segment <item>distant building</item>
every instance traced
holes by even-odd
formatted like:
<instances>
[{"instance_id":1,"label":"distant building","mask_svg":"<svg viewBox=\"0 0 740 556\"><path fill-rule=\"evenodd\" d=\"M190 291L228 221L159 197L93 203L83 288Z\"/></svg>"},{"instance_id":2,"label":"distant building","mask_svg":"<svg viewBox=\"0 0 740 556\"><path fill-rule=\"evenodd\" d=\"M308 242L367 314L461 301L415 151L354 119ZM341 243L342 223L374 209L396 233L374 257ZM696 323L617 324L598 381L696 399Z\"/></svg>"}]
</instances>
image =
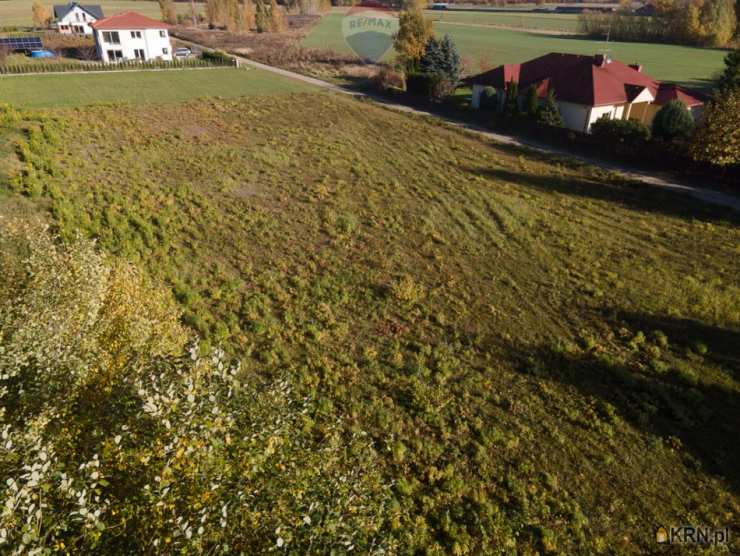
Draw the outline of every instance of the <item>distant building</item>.
<instances>
[{"instance_id":1,"label":"distant building","mask_svg":"<svg viewBox=\"0 0 740 556\"><path fill-rule=\"evenodd\" d=\"M54 5L53 10L55 23L59 32L63 34L84 35L92 35L93 32L91 24L103 18L103 11L100 5L82 5L76 2L70 2L69 4L61 5Z\"/></svg>"},{"instance_id":2,"label":"distant building","mask_svg":"<svg viewBox=\"0 0 740 556\"><path fill-rule=\"evenodd\" d=\"M172 61L173 55L169 32L171 25L147 17L135 12L129 11L102 19L92 24L97 51L99 59L108 63L136 60L142 61L159 60Z\"/></svg>"},{"instance_id":3,"label":"distant building","mask_svg":"<svg viewBox=\"0 0 740 556\"><path fill-rule=\"evenodd\" d=\"M594 122L604 116L613 119L628 119L637 120L649 125L660 107L670 100L677 99L687 106L696 120L700 116L704 103L700 95L673 84L662 83L643 73L640 65L628 65L601 55L589 56L558 53L551 53L521 64L506 64L466 79L466 83L473 86L472 106L479 109L481 92L487 87L496 89L498 110L503 109L506 88L511 81L517 82L521 97L525 97L528 87L535 86L539 99L544 99L550 90L554 91L559 110L566 126L571 129L587 133Z\"/></svg>"}]
</instances>

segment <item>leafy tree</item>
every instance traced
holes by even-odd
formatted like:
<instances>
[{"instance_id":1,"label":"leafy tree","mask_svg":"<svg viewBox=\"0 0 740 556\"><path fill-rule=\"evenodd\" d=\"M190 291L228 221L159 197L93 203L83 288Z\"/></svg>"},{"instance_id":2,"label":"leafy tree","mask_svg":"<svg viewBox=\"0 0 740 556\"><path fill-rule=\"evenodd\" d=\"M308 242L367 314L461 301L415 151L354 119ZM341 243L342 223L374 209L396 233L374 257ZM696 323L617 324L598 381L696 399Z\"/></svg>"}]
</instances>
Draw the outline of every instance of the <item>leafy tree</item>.
<instances>
[{"instance_id":1,"label":"leafy tree","mask_svg":"<svg viewBox=\"0 0 740 556\"><path fill-rule=\"evenodd\" d=\"M736 31L737 21L734 4L733 0L703 0L701 16L702 26L701 41L708 46L724 46L729 43Z\"/></svg>"},{"instance_id":2,"label":"leafy tree","mask_svg":"<svg viewBox=\"0 0 740 556\"><path fill-rule=\"evenodd\" d=\"M228 0L207 0L206 7L206 18L209 24L213 28L222 27L226 27L229 17Z\"/></svg>"},{"instance_id":3,"label":"leafy tree","mask_svg":"<svg viewBox=\"0 0 740 556\"><path fill-rule=\"evenodd\" d=\"M662 41L710 46L724 46L730 42L737 27L737 15L735 9L735 0L655 0L653 4L655 8L655 15L651 17L635 17L630 10L620 10L609 14L585 12L579 16L579 27L587 34L603 36L608 32L612 38L655 42Z\"/></svg>"},{"instance_id":4,"label":"leafy tree","mask_svg":"<svg viewBox=\"0 0 740 556\"><path fill-rule=\"evenodd\" d=\"M652 125L652 132L653 136L669 141L679 137L686 137L694 127L694 120L686 106L678 100L674 99L665 104L658 112L654 118Z\"/></svg>"},{"instance_id":5,"label":"leafy tree","mask_svg":"<svg viewBox=\"0 0 740 556\"><path fill-rule=\"evenodd\" d=\"M432 36L432 21L424 17L423 12L418 7L412 7L401 12L399 16L399 29L394 38L394 47L397 53L399 61L402 63L408 73L415 72L418 68L420 59L424 54L427 44Z\"/></svg>"},{"instance_id":6,"label":"leafy tree","mask_svg":"<svg viewBox=\"0 0 740 556\"><path fill-rule=\"evenodd\" d=\"M141 554L222 554L227 543L251 553L266 553L285 543L298 550L321 553L346 552L346 539L350 537L358 553L398 552L393 540L384 540L383 527L390 519L391 489L381 474L379 458L370 441L360 435L346 436L344 423L322 421L317 401L298 392L289 374L264 382L244 372L219 349L202 354L179 321L179 313L170 292L153 283L131 265L109 259L84 240L63 246L41 226L1 219L0 224L0 428L2 439L0 454L0 535L4 553ZM305 527L284 527L299 516ZM254 463L247 474L244 462Z\"/></svg>"},{"instance_id":7,"label":"leafy tree","mask_svg":"<svg viewBox=\"0 0 740 556\"><path fill-rule=\"evenodd\" d=\"M173 0L158 0L162 20L170 24L174 24L177 23L177 15Z\"/></svg>"},{"instance_id":8,"label":"leafy tree","mask_svg":"<svg viewBox=\"0 0 740 556\"><path fill-rule=\"evenodd\" d=\"M734 88L723 93L708 105L703 116L703 125L699 127L693 139L691 148L692 156L697 160L709 162L718 166L728 166L740 163L740 88Z\"/></svg>"},{"instance_id":9,"label":"leafy tree","mask_svg":"<svg viewBox=\"0 0 740 556\"><path fill-rule=\"evenodd\" d=\"M555 94L553 89L550 89L543 103L538 107L537 112L536 119L538 123L555 127L563 127L564 123L556 102Z\"/></svg>"},{"instance_id":10,"label":"leafy tree","mask_svg":"<svg viewBox=\"0 0 740 556\"><path fill-rule=\"evenodd\" d=\"M253 0L241 0L237 13L235 31L242 33L247 32L256 27L256 8Z\"/></svg>"},{"instance_id":11,"label":"leafy tree","mask_svg":"<svg viewBox=\"0 0 740 556\"><path fill-rule=\"evenodd\" d=\"M47 27L51 19L48 9L38 2L37 1L32 4L32 14L34 26L37 28L42 28Z\"/></svg>"},{"instance_id":12,"label":"leafy tree","mask_svg":"<svg viewBox=\"0 0 740 556\"><path fill-rule=\"evenodd\" d=\"M510 115L518 114L519 111L518 100L519 93L517 81L511 80L507 85L505 93L504 108L505 114Z\"/></svg>"},{"instance_id":13,"label":"leafy tree","mask_svg":"<svg viewBox=\"0 0 740 556\"><path fill-rule=\"evenodd\" d=\"M730 90L740 88L740 47L728 53L724 58L725 68L718 80L717 86L721 92L727 92Z\"/></svg>"},{"instance_id":14,"label":"leafy tree","mask_svg":"<svg viewBox=\"0 0 740 556\"><path fill-rule=\"evenodd\" d=\"M286 30L288 26L286 14L282 8L277 4L276 0L271 0L269 14L270 12L269 27L270 32L281 32Z\"/></svg>"},{"instance_id":15,"label":"leafy tree","mask_svg":"<svg viewBox=\"0 0 740 556\"><path fill-rule=\"evenodd\" d=\"M525 100L526 111L529 116L535 117L539 111L539 102L538 93L535 85L531 85L527 90L526 95L526 102Z\"/></svg>"}]
</instances>

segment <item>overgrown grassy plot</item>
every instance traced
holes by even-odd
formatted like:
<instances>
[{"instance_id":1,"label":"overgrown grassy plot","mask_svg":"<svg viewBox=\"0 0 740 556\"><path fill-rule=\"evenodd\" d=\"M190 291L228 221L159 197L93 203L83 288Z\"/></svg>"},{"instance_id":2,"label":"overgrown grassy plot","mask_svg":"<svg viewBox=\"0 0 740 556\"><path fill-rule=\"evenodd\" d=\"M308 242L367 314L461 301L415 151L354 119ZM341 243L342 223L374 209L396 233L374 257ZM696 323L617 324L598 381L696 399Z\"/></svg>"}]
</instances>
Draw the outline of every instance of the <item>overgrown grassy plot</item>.
<instances>
[{"instance_id":1,"label":"overgrown grassy plot","mask_svg":"<svg viewBox=\"0 0 740 556\"><path fill-rule=\"evenodd\" d=\"M92 107L11 121L13 130L26 129L26 140L18 149L24 172L10 182L11 190L51 204L52 221L66 238L80 232L98 239L101 248L132 260L172 286L190 324L210 342L221 342L243 356L246 371L275 377L286 371L318 402L318 421L341 422L347 433L368 433L382 458L383 475L394 484L394 501L384 508L386 531L405 552L456 553L642 553L653 550L654 524L697 523L721 526L737 521L738 451L738 334L740 319L737 216L627 182L599 170L488 145L450 129L358 102L318 93L281 97L210 101L171 106Z\"/></svg>"}]
</instances>

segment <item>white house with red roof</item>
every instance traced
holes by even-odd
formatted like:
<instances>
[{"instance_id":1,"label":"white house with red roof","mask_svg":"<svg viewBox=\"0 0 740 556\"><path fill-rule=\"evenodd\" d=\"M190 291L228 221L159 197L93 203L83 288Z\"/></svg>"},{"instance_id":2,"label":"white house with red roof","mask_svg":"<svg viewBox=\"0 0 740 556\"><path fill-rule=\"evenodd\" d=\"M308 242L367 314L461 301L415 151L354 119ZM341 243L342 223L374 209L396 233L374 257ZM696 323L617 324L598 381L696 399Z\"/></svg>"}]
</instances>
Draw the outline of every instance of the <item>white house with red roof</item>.
<instances>
[{"instance_id":1,"label":"white house with red roof","mask_svg":"<svg viewBox=\"0 0 740 556\"><path fill-rule=\"evenodd\" d=\"M107 63L136 60L142 61L159 60L172 61L173 55L169 32L171 25L152 19L132 11L128 11L109 17L101 19L91 24L99 59Z\"/></svg>"},{"instance_id":2,"label":"white house with red roof","mask_svg":"<svg viewBox=\"0 0 740 556\"><path fill-rule=\"evenodd\" d=\"M481 94L486 87L492 87L496 90L498 111L503 109L506 89L512 81L518 84L519 94L523 97L529 87L534 86L540 99L544 99L550 90L554 92L560 113L567 128L588 133L592 124L601 117L638 120L649 126L660 107L670 100L676 99L685 104L695 118L700 116L704 103L700 95L673 84L662 83L643 73L640 65L628 65L601 55L591 56L557 53L550 53L521 64L506 64L466 79L466 83L473 86L472 106L479 109Z\"/></svg>"}]
</instances>

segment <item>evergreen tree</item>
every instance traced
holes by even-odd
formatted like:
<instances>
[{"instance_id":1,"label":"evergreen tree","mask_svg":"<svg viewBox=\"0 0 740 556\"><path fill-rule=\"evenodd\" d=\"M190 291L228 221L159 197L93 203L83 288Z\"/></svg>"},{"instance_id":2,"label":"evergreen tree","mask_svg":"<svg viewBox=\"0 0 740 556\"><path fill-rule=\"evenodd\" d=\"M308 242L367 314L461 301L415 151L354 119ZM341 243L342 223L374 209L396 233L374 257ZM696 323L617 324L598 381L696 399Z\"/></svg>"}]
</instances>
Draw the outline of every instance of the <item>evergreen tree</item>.
<instances>
[{"instance_id":1,"label":"evergreen tree","mask_svg":"<svg viewBox=\"0 0 740 556\"><path fill-rule=\"evenodd\" d=\"M452 83L458 83L461 72L461 60L454 43L447 34L441 41L431 36L426 45L424 53L419 62L419 69L421 73L431 74L439 76Z\"/></svg>"},{"instance_id":2,"label":"evergreen tree","mask_svg":"<svg viewBox=\"0 0 740 556\"><path fill-rule=\"evenodd\" d=\"M537 114L537 119L538 123L555 127L563 127L564 123L559 111L556 101L554 90L550 89L544 102L538 109Z\"/></svg>"},{"instance_id":3,"label":"evergreen tree","mask_svg":"<svg viewBox=\"0 0 740 556\"><path fill-rule=\"evenodd\" d=\"M688 136L694 126L693 118L684 104L678 100L674 99L665 104L658 112L655 117L652 124L652 132L653 136L669 141L679 137L683 137Z\"/></svg>"},{"instance_id":4,"label":"evergreen tree","mask_svg":"<svg viewBox=\"0 0 740 556\"><path fill-rule=\"evenodd\" d=\"M536 117L539 109L539 102L538 93L535 85L531 85L527 90L526 103L526 111L528 115L532 117Z\"/></svg>"},{"instance_id":5,"label":"evergreen tree","mask_svg":"<svg viewBox=\"0 0 740 556\"><path fill-rule=\"evenodd\" d=\"M513 80L508 83L506 90L506 94L504 104L504 113L508 115L514 115L519 112L518 99L519 94L518 89L518 83Z\"/></svg>"},{"instance_id":6,"label":"evergreen tree","mask_svg":"<svg viewBox=\"0 0 740 556\"><path fill-rule=\"evenodd\" d=\"M720 92L725 93L735 89L740 88L740 49L735 49L727 54L724 59L725 68L718 80L717 84Z\"/></svg>"},{"instance_id":7,"label":"evergreen tree","mask_svg":"<svg viewBox=\"0 0 740 556\"><path fill-rule=\"evenodd\" d=\"M439 40L433 37L428 40L423 54L419 62L419 72L424 75L431 85L431 95L437 98L444 97L457 87L461 72L461 60L453 41L446 35L443 39Z\"/></svg>"}]
</instances>

